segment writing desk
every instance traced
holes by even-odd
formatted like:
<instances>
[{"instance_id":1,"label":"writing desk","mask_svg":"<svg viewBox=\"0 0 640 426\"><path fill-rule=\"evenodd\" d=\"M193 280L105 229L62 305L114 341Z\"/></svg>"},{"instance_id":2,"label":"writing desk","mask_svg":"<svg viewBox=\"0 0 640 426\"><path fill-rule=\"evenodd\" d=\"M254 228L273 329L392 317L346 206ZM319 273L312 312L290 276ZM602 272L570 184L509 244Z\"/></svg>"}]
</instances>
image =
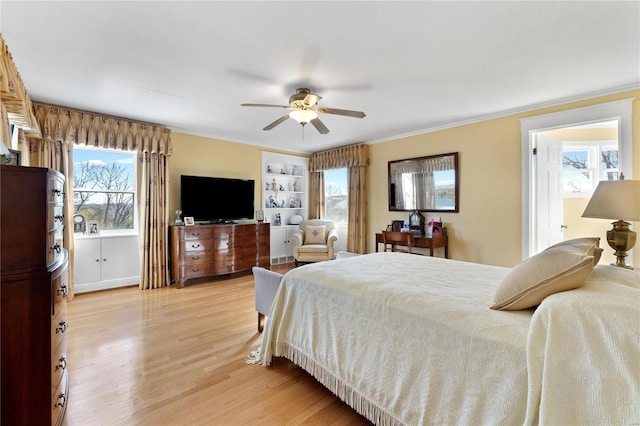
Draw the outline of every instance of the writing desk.
<instances>
[{"instance_id":1,"label":"writing desk","mask_svg":"<svg viewBox=\"0 0 640 426\"><path fill-rule=\"evenodd\" d=\"M448 237L446 234L438 237L415 237L415 247L424 248L428 248L430 257L434 255L434 248L444 248L444 258L448 258ZM382 233L376 233L376 252L378 252L379 244L383 244L383 237ZM404 245L396 243L395 245Z\"/></svg>"}]
</instances>

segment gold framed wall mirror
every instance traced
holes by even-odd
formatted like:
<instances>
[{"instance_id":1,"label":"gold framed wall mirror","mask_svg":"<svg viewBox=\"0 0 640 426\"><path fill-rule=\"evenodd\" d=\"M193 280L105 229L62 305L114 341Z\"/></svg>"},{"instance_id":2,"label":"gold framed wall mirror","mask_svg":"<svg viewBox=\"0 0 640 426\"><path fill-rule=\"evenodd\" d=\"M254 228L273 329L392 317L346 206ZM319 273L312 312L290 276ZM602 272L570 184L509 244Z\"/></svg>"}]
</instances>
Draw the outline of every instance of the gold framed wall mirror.
<instances>
[{"instance_id":1,"label":"gold framed wall mirror","mask_svg":"<svg viewBox=\"0 0 640 426\"><path fill-rule=\"evenodd\" d=\"M459 212L459 179L458 152L398 160L388 162L389 211L415 211L442 212Z\"/></svg>"}]
</instances>

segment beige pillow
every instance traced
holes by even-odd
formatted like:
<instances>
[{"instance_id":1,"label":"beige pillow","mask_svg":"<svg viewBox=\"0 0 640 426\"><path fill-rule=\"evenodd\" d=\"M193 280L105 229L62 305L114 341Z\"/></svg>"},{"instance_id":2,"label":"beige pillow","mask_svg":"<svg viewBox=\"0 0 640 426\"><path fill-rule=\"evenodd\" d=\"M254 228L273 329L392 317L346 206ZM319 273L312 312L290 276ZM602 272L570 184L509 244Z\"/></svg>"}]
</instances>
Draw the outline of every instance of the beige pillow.
<instances>
[{"instance_id":1,"label":"beige pillow","mask_svg":"<svg viewBox=\"0 0 640 426\"><path fill-rule=\"evenodd\" d=\"M491 309L502 310L518 310L525 309L539 305L543 299L552 294L577 288L581 286L591 274L594 264L594 256L585 254L581 249L567 245L548 249L526 260L511 270L498 287L494 299Z\"/></svg>"},{"instance_id":2,"label":"beige pillow","mask_svg":"<svg viewBox=\"0 0 640 426\"><path fill-rule=\"evenodd\" d=\"M551 250L560 247L573 247L583 251L586 255L594 256L594 265L598 263L600 259L603 249L599 248L600 237L580 237L582 238L577 238L560 242L554 245L547 248L546 250Z\"/></svg>"},{"instance_id":3,"label":"beige pillow","mask_svg":"<svg viewBox=\"0 0 640 426\"><path fill-rule=\"evenodd\" d=\"M318 226L306 226L304 232L304 244L326 244L325 232L326 234L326 225L320 225Z\"/></svg>"}]
</instances>

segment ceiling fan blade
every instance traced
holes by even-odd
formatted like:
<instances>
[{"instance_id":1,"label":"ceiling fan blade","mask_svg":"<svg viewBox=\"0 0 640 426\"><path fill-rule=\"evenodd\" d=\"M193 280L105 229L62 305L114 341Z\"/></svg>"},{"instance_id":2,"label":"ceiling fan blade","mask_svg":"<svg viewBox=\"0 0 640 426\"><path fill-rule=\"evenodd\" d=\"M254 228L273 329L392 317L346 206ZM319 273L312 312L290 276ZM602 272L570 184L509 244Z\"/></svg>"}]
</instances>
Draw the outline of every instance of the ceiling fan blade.
<instances>
[{"instance_id":1,"label":"ceiling fan blade","mask_svg":"<svg viewBox=\"0 0 640 426\"><path fill-rule=\"evenodd\" d=\"M316 118L315 118L310 121L310 122L321 134L325 134L329 133L329 130L320 119Z\"/></svg>"},{"instance_id":2,"label":"ceiling fan blade","mask_svg":"<svg viewBox=\"0 0 640 426\"><path fill-rule=\"evenodd\" d=\"M322 99L322 97L314 94L307 94L303 101L306 104L310 107L312 107L316 105L318 101Z\"/></svg>"},{"instance_id":3,"label":"ceiling fan blade","mask_svg":"<svg viewBox=\"0 0 640 426\"><path fill-rule=\"evenodd\" d=\"M290 108L289 104L285 106L281 105L263 104L245 103L244 103L240 105L242 106L255 107L266 107L285 108Z\"/></svg>"},{"instance_id":4,"label":"ceiling fan blade","mask_svg":"<svg viewBox=\"0 0 640 426\"><path fill-rule=\"evenodd\" d=\"M263 128L265 131L273 129L273 128L287 120L290 117L288 116L290 115L286 114L281 117Z\"/></svg>"},{"instance_id":5,"label":"ceiling fan blade","mask_svg":"<svg viewBox=\"0 0 640 426\"><path fill-rule=\"evenodd\" d=\"M349 110L330 108L320 108L320 107L316 110L321 113L325 113L352 117L359 118L363 118L366 116L364 112Z\"/></svg>"}]
</instances>

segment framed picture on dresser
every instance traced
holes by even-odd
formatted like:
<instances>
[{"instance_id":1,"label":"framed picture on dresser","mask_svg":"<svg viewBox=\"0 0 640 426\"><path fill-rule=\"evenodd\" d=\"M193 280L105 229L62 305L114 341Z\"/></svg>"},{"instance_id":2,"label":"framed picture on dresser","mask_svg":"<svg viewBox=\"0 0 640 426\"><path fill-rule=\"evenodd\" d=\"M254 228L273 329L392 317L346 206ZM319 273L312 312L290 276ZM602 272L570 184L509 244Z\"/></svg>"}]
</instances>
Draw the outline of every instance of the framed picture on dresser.
<instances>
[{"instance_id":1,"label":"framed picture on dresser","mask_svg":"<svg viewBox=\"0 0 640 426\"><path fill-rule=\"evenodd\" d=\"M393 220L391 226L391 230L394 232L402 232L402 230L404 226L404 221L402 220Z\"/></svg>"},{"instance_id":2,"label":"framed picture on dresser","mask_svg":"<svg viewBox=\"0 0 640 426\"><path fill-rule=\"evenodd\" d=\"M99 223L96 221L88 221L87 224L87 234L96 236L100 234L100 230Z\"/></svg>"}]
</instances>

